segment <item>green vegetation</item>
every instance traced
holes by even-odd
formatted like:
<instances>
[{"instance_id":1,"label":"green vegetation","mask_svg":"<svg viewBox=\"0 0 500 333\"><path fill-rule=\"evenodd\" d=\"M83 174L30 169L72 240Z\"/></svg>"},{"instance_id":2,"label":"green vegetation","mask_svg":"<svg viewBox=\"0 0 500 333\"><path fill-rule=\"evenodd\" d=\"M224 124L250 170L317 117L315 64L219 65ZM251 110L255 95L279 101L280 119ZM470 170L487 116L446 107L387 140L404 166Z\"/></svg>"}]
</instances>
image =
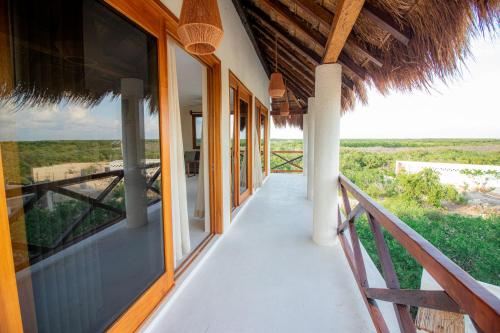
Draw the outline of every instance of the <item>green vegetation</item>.
<instances>
[{"instance_id":1,"label":"green vegetation","mask_svg":"<svg viewBox=\"0 0 500 333\"><path fill-rule=\"evenodd\" d=\"M122 159L121 141L117 140L75 140L69 141L0 142L0 147L2 154L5 175L4 176L7 181L16 183L29 184L33 182L32 175L32 168L68 163L98 162L118 160ZM159 140L146 140L146 158L159 158ZM19 161L19 165L13 166L11 161Z\"/></svg>"},{"instance_id":2,"label":"green vegetation","mask_svg":"<svg viewBox=\"0 0 500 333\"><path fill-rule=\"evenodd\" d=\"M403 174L395 175L395 161L399 160L500 165L500 140L440 140L341 140L341 172L368 194L401 219L474 277L485 282L500 285L500 254L498 250L500 235L500 216L494 215L487 217L466 216L450 213L446 208L447 203L462 205L466 204L465 199L454 188L440 184L437 175L430 170L425 170L418 174ZM420 288L422 267L384 230L385 236L402 288ZM376 264L379 262L371 230L364 216L357 223L357 228L361 241ZM302 140L271 140L271 150L302 150Z\"/></svg>"}]
</instances>

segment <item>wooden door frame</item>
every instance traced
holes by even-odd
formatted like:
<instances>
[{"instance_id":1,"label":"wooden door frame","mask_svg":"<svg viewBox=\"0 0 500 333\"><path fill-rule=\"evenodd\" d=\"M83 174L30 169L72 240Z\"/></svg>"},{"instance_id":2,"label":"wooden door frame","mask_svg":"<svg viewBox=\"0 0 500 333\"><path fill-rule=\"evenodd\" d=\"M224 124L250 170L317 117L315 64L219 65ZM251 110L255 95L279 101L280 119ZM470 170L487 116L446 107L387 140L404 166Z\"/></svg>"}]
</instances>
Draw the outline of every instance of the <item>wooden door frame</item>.
<instances>
[{"instance_id":1,"label":"wooden door frame","mask_svg":"<svg viewBox=\"0 0 500 333\"><path fill-rule=\"evenodd\" d=\"M162 207L165 271L109 328L108 332L134 332L166 296L174 285L174 264L171 204L170 154L168 132L169 124L168 109L167 34L179 42L177 33L178 19L169 9L158 0L131 1L127 0L103 0L109 6L158 39L158 81L159 115L161 167ZM207 66L208 105L209 109L208 119L209 131L208 135L210 180L210 208L211 228L213 233L222 233L222 206L223 200L220 126L221 122L221 61L214 55L196 57ZM1 331L16 332L23 332L23 328L11 240L1 154L0 150L0 254L0 313Z\"/></svg>"},{"instance_id":2,"label":"wooden door frame","mask_svg":"<svg viewBox=\"0 0 500 333\"><path fill-rule=\"evenodd\" d=\"M264 119L264 159L262 162L264 166L264 176L267 177L269 173L268 167L269 153L269 111L267 107L256 98L255 97L255 102L257 110L256 125L258 129L257 133L259 141L259 154L260 152L261 132L260 133L261 120Z\"/></svg>"},{"instance_id":3,"label":"wooden door frame","mask_svg":"<svg viewBox=\"0 0 500 333\"><path fill-rule=\"evenodd\" d=\"M234 110L234 134L233 143L235 160L235 174L230 176L235 177L235 191L236 207L240 206L245 201L253 194L253 114L253 95L249 89L237 78L231 70L229 70L229 88L233 88L236 92ZM245 100L248 104L247 147L247 191L240 193L240 160L239 156L240 150L239 142L240 138L239 134L240 120L240 100Z\"/></svg>"}]
</instances>

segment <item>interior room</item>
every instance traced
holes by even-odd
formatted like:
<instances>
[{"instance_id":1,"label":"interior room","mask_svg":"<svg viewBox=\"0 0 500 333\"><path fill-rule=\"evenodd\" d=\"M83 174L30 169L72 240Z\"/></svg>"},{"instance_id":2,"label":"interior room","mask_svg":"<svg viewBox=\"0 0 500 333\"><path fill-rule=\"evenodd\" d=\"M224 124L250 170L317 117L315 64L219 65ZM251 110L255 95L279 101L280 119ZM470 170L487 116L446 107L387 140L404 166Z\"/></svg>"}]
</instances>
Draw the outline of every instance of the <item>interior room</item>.
<instances>
[{"instance_id":1,"label":"interior room","mask_svg":"<svg viewBox=\"0 0 500 333\"><path fill-rule=\"evenodd\" d=\"M178 143L175 148L178 152L182 146L182 154L177 154L177 164L183 163L177 173L179 184L185 178L185 196L180 192L179 201L186 199L186 204L179 202L179 213L178 218L174 218L174 243L176 262L177 267L199 246L210 233L210 224L208 210L209 206L208 189L208 178L205 173L208 163L208 147L204 144L207 140L206 119L207 106L206 81L206 68L197 60L176 44L172 43L175 49L178 95L179 106L178 111L181 133L172 131L171 135L177 136L174 141ZM182 192L182 186L177 188L172 190ZM173 187L177 182L173 178ZM187 213L183 211L187 208Z\"/></svg>"}]
</instances>

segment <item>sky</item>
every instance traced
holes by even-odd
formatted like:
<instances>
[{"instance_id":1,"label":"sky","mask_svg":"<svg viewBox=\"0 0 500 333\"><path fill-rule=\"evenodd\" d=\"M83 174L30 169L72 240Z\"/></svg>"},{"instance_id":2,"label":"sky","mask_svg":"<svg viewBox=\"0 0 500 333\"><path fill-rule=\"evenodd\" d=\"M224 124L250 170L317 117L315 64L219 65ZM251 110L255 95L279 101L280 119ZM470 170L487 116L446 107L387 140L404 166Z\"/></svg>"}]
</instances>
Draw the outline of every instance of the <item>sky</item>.
<instances>
[{"instance_id":1,"label":"sky","mask_svg":"<svg viewBox=\"0 0 500 333\"><path fill-rule=\"evenodd\" d=\"M460 77L454 80L447 85L441 82L436 82L431 92L415 91L409 93L392 92L384 97L374 89L368 90L368 106L358 104L353 112L346 113L341 120L341 138L500 138L500 35L495 37L489 36L474 40L471 47L472 57L468 59ZM290 128L282 129L277 129L273 126L271 130L271 138L302 138L302 131Z\"/></svg>"}]
</instances>

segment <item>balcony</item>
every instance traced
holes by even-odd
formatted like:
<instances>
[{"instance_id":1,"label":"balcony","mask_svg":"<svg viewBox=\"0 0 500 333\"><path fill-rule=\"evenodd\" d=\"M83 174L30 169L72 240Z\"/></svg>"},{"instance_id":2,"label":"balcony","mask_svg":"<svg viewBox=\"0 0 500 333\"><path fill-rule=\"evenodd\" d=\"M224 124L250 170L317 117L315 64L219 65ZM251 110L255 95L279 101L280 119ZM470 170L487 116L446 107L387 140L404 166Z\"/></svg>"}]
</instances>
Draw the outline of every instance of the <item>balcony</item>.
<instances>
[{"instance_id":1,"label":"balcony","mask_svg":"<svg viewBox=\"0 0 500 333\"><path fill-rule=\"evenodd\" d=\"M142 332L387 332L415 332L420 315L410 314L409 305L419 307L435 318L447 313L458 316L459 326L472 333L474 325L477 330L494 331L498 322L499 300L404 223L375 203L346 178L340 177L341 192L346 200L348 194L358 205L352 209L344 200L344 210L347 214L338 230L340 242L332 247L317 247L312 240L312 203L306 200L306 179L301 174L272 174L263 186L241 210L229 232L216 241L196 265L191 274L177 285L169 299L165 301L142 327ZM435 279L439 281L445 290L401 290L385 243L379 238L383 227L400 242ZM362 213L366 213L371 221L382 265L382 275L357 239L355 221Z\"/></svg>"},{"instance_id":2,"label":"balcony","mask_svg":"<svg viewBox=\"0 0 500 333\"><path fill-rule=\"evenodd\" d=\"M375 330L340 243L333 247L317 247L311 239L312 219L312 203L306 200L306 180L304 176L295 174L273 174L263 186L243 208L235 220L230 231L217 241L198 265L190 277L178 285L169 301L163 304L142 328L144 332L369 332ZM398 327L390 304L380 305L390 327ZM382 287L383 281L373 265L367 267L368 275Z\"/></svg>"}]
</instances>

